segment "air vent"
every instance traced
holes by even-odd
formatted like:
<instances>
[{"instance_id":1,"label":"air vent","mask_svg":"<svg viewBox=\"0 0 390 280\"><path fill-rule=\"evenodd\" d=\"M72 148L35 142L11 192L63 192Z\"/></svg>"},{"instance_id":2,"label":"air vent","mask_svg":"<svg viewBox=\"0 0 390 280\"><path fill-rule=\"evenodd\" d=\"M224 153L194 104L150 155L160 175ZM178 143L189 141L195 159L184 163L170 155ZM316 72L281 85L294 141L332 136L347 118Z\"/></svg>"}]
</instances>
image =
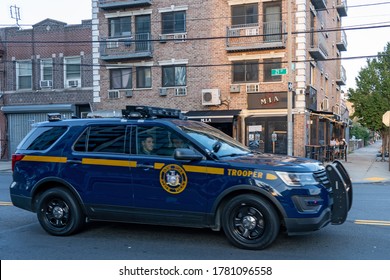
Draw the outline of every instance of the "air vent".
<instances>
[{"instance_id":1,"label":"air vent","mask_svg":"<svg viewBox=\"0 0 390 280\"><path fill-rule=\"evenodd\" d=\"M237 85L234 84L230 85L230 92L233 93L239 93L240 91L240 85Z\"/></svg>"},{"instance_id":2,"label":"air vent","mask_svg":"<svg viewBox=\"0 0 390 280\"><path fill-rule=\"evenodd\" d=\"M221 103L220 94L220 90L218 89L203 89L202 92L202 105L220 105Z\"/></svg>"},{"instance_id":3,"label":"air vent","mask_svg":"<svg viewBox=\"0 0 390 280\"><path fill-rule=\"evenodd\" d=\"M246 92L248 93L255 92L259 92L259 84L247 84L246 87Z\"/></svg>"},{"instance_id":4,"label":"air vent","mask_svg":"<svg viewBox=\"0 0 390 280\"><path fill-rule=\"evenodd\" d=\"M41 80L40 83L40 87L43 88L52 88L52 84L53 86L52 80Z\"/></svg>"},{"instance_id":5,"label":"air vent","mask_svg":"<svg viewBox=\"0 0 390 280\"><path fill-rule=\"evenodd\" d=\"M160 96L166 96L167 94L167 88L160 88L159 91Z\"/></svg>"},{"instance_id":6,"label":"air vent","mask_svg":"<svg viewBox=\"0 0 390 280\"><path fill-rule=\"evenodd\" d=\"M108 99L119 99L120 95L120 94L119 90L109 90L108 93Z\"/></svg>"}]
</instances>

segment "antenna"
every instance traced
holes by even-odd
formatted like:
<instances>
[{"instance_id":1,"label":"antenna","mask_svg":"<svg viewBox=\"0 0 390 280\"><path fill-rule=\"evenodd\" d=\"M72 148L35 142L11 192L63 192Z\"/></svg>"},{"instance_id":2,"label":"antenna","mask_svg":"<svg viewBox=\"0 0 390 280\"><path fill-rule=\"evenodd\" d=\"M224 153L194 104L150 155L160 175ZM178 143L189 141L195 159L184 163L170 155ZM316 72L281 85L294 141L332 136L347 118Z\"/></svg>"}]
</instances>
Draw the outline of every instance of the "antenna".
<instances>
[{"instance_id":1,"label":"antenna","mask_svg":"<svg viewBox=\"0 0 390 280\"><path fill-rule=\"evenodd\" d=\"M10 14L11 18L15 19L16 21L16 25L20 27L19 22L20 19L21 21L20 14L20 8L15 5L14 6L10 6Z\"/></svg>"}]
</instances>

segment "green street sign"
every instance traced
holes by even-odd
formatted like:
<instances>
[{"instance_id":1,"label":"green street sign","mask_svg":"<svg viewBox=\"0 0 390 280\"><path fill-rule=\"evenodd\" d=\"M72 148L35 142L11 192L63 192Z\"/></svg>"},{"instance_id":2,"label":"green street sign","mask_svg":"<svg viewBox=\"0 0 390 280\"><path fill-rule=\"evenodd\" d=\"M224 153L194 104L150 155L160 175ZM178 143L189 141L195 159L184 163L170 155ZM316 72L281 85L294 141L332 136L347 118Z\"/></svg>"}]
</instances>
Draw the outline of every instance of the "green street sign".
<instances>
[{"instance_id":1,"label":"green street sign","mask_svg":"<svg viewBox=\"0 0 390 280\"><path fill-rule=\"evenodd\" d=\"M271 69L271 76L282 75L286 75L287 73L287 68L281 68L279 69Z\"/></svg>"}]
</instances>

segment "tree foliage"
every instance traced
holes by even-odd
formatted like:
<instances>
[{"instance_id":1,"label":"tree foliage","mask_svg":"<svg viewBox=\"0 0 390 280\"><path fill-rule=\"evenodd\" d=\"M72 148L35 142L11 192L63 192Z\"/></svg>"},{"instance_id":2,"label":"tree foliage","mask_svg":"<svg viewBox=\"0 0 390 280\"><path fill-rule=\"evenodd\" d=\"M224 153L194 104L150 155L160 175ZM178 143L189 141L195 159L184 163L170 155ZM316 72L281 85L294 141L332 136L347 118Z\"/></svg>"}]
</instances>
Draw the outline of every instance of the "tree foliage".
<instances>
[{"instance_id":1,"label":"tree foliage","mask_svg":"<svg viewBox=\"0 0 390 280\"><path fill-rule=\"evenodd\" d=\"M386 46L383 52L379 52L376 58L367 60L367 65L361 69L356 80L356 89L349 89L349 100L353 103L354 111L352 117L357 117L359 123L371 130L379 132L384 139L387 132L387 128L382 121L382 117L384 113L390 110L390 41Z\"/></svg>"}]
</instances>

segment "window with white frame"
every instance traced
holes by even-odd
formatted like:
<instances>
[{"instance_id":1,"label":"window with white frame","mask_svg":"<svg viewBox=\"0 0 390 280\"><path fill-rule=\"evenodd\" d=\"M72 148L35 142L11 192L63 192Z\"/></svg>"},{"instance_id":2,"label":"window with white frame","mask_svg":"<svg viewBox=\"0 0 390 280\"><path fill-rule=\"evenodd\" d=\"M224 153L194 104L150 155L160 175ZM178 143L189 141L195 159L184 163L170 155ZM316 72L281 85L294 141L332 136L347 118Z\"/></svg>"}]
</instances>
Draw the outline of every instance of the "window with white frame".
<instances>
[{"instance_id":1,"label":"window with white frame","mask_svg":"<svg viewBox=\"0 0 390 280\"><path fill-rule=\"evenodd\" d=\"M170 65L166 66L162 66L162 87L167 87L186 86L186 66L184 65Z\"/></svg>"},{"instance_id":2,"label":"window with white frame","mask_svg":"<svg viewBox=\"0 0 390 280\"><path fill-rule=\"evenodd\" d=\"M81 58L79 57L68 57L64 58L64 75L65 87L80 87L81 85Z\"/></svg>"},{"instance_id":3,"label":"window with white frame","mask_svg":"<svg viewBox=\"0 0 390 280\"><path fill-rule=\"evenodd\" d=\"M43 59L40 61L41 73L41 81L52 81L53 79L53 66L52 59Z\"/></svg>"},{"instance_id":4,"label":"window with white frame","mask_svg":"<svg viewBox=\"0 0 390 280\"><path fill-rule=\"evenodd\" d=\"M109 19L109 37L127 37L131 35L131 19L130 15L125 17L118 17Z\"/></svg>"},{"instance_id":5,"label":"window with white frame","mask_svg":"<svg viewBox=\"0 0 390 280\"><path fill-rule=\"evenodd\" d=\"M110 72L110 89L132 89L132 68L122 68L118 69L111 69Z\"/></svg>"},{"instance_id":6,"label":"window with white frame","mask_svg":"<svg viewBox=\"0 0 390 280\"><path fill-rule=\"evenodd\" d=\"M184 11L175 11L171 12L165 12L161 14L162 20L162 34L183 33L187 32L186 31L186 12Z\"/></svg>"},{"instance_id":7,"label":"window with white frame","mask_svg":"<svg viewBox=\"0 0 390 280\"><path fill-rule=\"evenodd\" d=\"M30 61L19 61L16 63L17 83L17 89L32 89L32 62Z\"/></svg>"},{"instance_id":8,"label":"window with white frame","mask_svg":"<svg viewBox=\"0 0 390 280\"><path fill-rule=\"evenodd\" d=\"M139 88L151 88L152 86L151 67L136 67L136 87Z\"/></svg>"},{"instance_id":9,"label":"window with white frame","mask_svg":"<svg viewBox=\"0 0 390 280\"><path fill-rule=\"evenodd\" d=\"M245 61L237 61L233 62L232 69L233 82L236 83L258 82L259 80L259 64L258 60L249 60Z\"/></svg>"}]
</instances>

